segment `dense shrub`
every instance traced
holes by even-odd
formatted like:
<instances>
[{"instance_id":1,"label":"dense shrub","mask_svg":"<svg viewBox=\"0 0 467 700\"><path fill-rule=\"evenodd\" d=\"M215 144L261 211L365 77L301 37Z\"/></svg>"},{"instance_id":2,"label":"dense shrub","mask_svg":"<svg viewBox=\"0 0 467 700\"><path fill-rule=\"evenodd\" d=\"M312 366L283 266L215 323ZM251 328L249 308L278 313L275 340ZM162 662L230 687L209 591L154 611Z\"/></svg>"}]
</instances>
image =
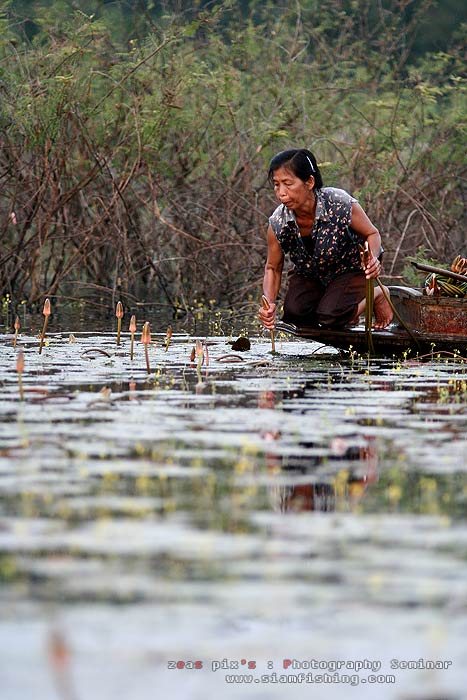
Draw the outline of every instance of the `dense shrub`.
<instances>
[{"instance_id":1,"label":"dense shrub","mask_svg":"<svg viewBox=\"0 0 467 700\"><path fill-rule=\"evenodd\" d=\"M325 183L343 187L355 193L381 231L387 248L386 273L400 275L408 256L421 251L442 263L466 251L466 117L465 26L460 26L442 52L415 54L410 51L431 2L392 0L375 16L372 3L302 0L289 9L270 3L214 3L214 9L175 13L137 13L132 37L114 2L94 17L59 3L45 3L33 22L20 24L7 2L0 26L0 290L31 302L53 294L77 297L86 293L119 293L123 298L149 300L183 310L195 298L233 307L258 296L264 263L266 219L275 205L265 177L269 157L289 145L310 146L321 162Z\"/></svg>"}]
</instances>

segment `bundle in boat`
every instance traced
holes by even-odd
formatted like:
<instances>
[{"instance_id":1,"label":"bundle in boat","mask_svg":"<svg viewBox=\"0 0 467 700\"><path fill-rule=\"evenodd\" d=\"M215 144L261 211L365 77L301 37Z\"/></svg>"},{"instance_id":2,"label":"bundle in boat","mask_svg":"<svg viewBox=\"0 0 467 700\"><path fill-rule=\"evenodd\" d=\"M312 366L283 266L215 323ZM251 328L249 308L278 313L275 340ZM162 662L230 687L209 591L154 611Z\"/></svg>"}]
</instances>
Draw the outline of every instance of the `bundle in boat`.
<instances>
[{"instance_id":1,"label":"bundle in boat","mask_svg":"<svg viewBox=\"0 0 467 700\"><path fill-rule=\"evenodd\" d=\"M450 267L450 271L439 268L432 268L428 265L423 267L431 272L425 280L425 290L426 294L434 296L447 296L457 298L464 298L467 294L467 259L458 255L453 261Z\"/></svg>"}]
</instances>

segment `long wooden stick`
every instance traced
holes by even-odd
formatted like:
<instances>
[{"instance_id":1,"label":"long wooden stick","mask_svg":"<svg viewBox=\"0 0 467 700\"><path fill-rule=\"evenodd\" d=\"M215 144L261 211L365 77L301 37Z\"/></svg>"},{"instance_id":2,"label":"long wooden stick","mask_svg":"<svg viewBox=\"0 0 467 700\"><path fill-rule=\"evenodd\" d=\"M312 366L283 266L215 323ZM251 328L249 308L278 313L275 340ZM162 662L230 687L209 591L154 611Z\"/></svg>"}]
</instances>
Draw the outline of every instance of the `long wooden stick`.
<instances>
[{"instance_id":1,"label":"long wooden stick","mask_svg":"<svg viewBox=\"0 0 467 700\"><path fill-rule=\"evenodd\" d=\"M270 330L271 346L271 352L275 354L275 339L274 330L272 329ZM268 309L270 308L270 304L266 296L262 294L261 301L262 305L264 309Z\"/></svg>"},{"instance_id":2,"label":"long wooden stick","mask_svg":"<svg viewBox=\"0 0 467 700\"><path fill-rule=\"evenodd\" d=\"M366 279L366 294L365 317L365 331L367 342L368 351L370 355L375 355L372 332L372 322L374 306L374 284L372 279Z\"/></svg>"},{"instance_id":3,"label":"long wooden stick","mask_svg":"<svg viewBox=\"0 0 467 700\"><path fill-rule=\"evenodd\" d=\"M366 295L365 318L365 331L367 339L368 350L370 355L374 354L374 347L371 327L374 303L374 290L373 281L366 279ZM394 314L402 326L414 342L419 349L420 347L419 342L414 334L402 319L386 290L379 277L374 278L381 290L383 295L390 306ZM366 266L370 253L367 240L364 247L360 246L362 263L363 267Z\"/></svg>"},{"instance_id":4,"label":"long wooden stick","mask_svg":"<svg viewBox=\"0 0 467 700\"><path fill-rule=\"evenodd\" d=\"M365 312L365 333L367 342L367 346L369 355L375 355L372 333L372 321L374 306L374 284L372 279L366 279ZM367 240L363 246L360 246L360 255L363 269L365 269L368 264L371 255L371 251Z\"/></svg>"},{"instance_id":5,"label":"long wooden stick","mask_svg":"<svg viewBox=\"0 0 467 700\"><path fill-rule=\"evenodd\" d=\"M424 271L444 275L462 282L467 282L467 276L460 274L456 273L452 271L437 267L423 264L413 261L412 260L412 265L418 269Z\"/></svg>"}]
</instances>

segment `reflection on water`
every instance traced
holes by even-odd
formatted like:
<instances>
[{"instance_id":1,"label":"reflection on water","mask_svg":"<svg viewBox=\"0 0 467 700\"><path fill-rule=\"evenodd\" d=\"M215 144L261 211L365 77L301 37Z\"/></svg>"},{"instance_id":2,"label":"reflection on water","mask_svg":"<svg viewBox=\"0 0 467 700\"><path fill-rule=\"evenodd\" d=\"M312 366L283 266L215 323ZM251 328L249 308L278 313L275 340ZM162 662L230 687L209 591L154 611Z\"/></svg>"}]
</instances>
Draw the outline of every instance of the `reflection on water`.
<instances>
[{"instance_id":1,"label":"reflection on water","mask_svg":"<svg viewBox=\"0 0 467 700\"><path fill-rule=\"evenodd\" d=\"M343 500L351 510L364 498L368 486L378 481L378 458L377 449L372 438L365 438L365 446L357 446L340 437L330 439L329 448L325 455L319 453L320 445L301 441L297 445L297 455L282 457L273 452L264 454L268 470L274 472L281 471L294 477L309 475L310 480L317 468L325 463L334 465L341 461L345 461L346 469L341 471L338 479L331 482L312 481L278 487L275 492L276 506L281 512L294 511L332 511L336 509L336 490L339 504ZM273 390L259 393L258 405L262 408L276 408L276 394ZM267 440L280 440L281 432L265 431L262 436ZM304 449L300 455L300 447Z\"/></svg>"},{"instance_id":2,"label":"reflection on water","mask_svg":"<svg viewBox=\"0 0 467 700\"><path fill-rule=\"evenodd\" d=\"M41 356L34 337L22 334L24 402L20 400L11 335L0 335L0 644L4 650L3 699L157 697L196 698L288 698L282 684L261 680L261 675L282 670L283 659L377 659L384 674L391 674L391 659L451 659L450 670L393 670L396 680L373 687L364 681L357 686L294 683L293 698L428 698L434 690L445 700L464 697L467 623L467 521L467 391L465 363L440 360L424 364L351 358L320 352L315 344L277 339L278 354L272 356L268 339L253 338L250 352L233 352L227 338L214 338L202 365L191 357L195 336L175 331L166 353L165 334L155 334L150 349L152 373L148 375L141 344L130 362L128 333L117 349L114 335L78 333L51 334ZM228 683L225 668L212 671L212 660L242 663L255 661L253 681ZM202 660L202 668L168 669L168 661Z\"/></svg>"},{"instance_id":3,"label":"reflection on water","mask_svg":"<svg viewBox=\"0 0 467 700\"><path fill-rule=\"evenodd\" d=\"M338 504L344 500L350 509L354 509L364 496L369 485L377 481L378 477L377 468L377 452L370 446L364 448L351 446L347 446L346 441L336 438L330 445L331 452L327 459L328 463L333 463L343 460L350 466L350 472L346 469L340 473L338 478L331 483L324 482L306 483L283 487L278 495L280 499L279 508L282 512L290 510L298 511L303 510L332 511L336 509L336 491ZM321 457L309 458L299 458L290 461L286 460L281 468L293 475L309 473L323 461ZM357 475L353 469L354 465L359 469ZM277 462L277 458L272 456L273 462Z\"/></svg>"}]
</instances>

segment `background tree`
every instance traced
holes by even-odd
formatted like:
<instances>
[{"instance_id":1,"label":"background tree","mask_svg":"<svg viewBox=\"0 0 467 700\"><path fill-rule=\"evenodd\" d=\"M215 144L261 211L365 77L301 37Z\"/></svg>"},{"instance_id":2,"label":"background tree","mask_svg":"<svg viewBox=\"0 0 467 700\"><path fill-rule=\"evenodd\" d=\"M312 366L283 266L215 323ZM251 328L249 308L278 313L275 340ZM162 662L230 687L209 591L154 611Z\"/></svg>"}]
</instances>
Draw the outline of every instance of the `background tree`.
<instances>
[{"instance_id":1,"label":"background tree","mask_svg":"<svg viewBox=\"0 0 467 700\"><path fill-rule=\"evenodd\" d=\"M465 251L466 174L465 153L466 111L465 44L466 24L450 22L450 4L423 0L326 0L302 0L290 8L278 8L275 2L209 3L83 2L78 11L71 2L2 2L0 45L0 285L2 292L34 302L45 295L82 296L83 291L125 295L129 301L153 300L175 311L186 309L194 298L234 307L257 298L264 263L266 219L276 204L264 177L269 159L277 151L291 145L308 146L319 156L326 184L345 187L358 196L382 232L388 252L387 272L400 276L408 256L422 253L442 263ZM437 16L444 32L425 32Z\"/></svg>"}]
</instances>

